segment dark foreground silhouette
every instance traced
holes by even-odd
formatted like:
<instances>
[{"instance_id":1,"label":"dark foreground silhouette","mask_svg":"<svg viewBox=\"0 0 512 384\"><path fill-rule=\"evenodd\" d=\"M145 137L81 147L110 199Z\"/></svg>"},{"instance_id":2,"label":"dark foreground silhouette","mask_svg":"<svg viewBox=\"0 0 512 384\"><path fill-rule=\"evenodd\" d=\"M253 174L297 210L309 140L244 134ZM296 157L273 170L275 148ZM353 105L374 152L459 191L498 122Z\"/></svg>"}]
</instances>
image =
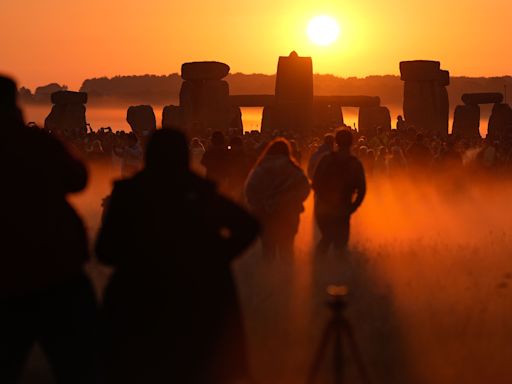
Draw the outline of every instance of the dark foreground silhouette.
<instances>
[{"instance_id":1,"label":"dark foreground silhouette","mask_svg":"<svg viewBox=\"0 0 512 384\"><path fill-rule=\"evenodd\" d=\"M244 330L235 286L229 264L254 240L258 232L258 224L248 213L217 193L213 184L189 171L187 141L179 131L165 129L156 132L148 144L145 169L134 177L115 184L96 247L97 255L100 261L115 268L113 276L106 290L102 317L103 331L103 367L107 383L153 383L166 382L199 383L225 383L244 378L248 375Z\"/></svg>"},{"instance_id":2,"label":"dark foreground silhouette","mask_svg":"<svg viewBox=\"0 0 512 384\"><path fill-rule=\"evenodd\" d=\"M0 77L0 172L2 176L0 199L3 203L0 225L0 241L2 248L0 275L0 383L15 383L19 380L25 361L35 342L40 344L50 364L57 383L90 383L95 374L94 347L96 305L93 290L82 269L88 258L87 239L81 220L66 200L66 194L82 190L86 186L87 174L83 164L72 157L61 143L44 131L26 127L16 103L16 86L10 79Z\"/></svg>"}]
</instances>

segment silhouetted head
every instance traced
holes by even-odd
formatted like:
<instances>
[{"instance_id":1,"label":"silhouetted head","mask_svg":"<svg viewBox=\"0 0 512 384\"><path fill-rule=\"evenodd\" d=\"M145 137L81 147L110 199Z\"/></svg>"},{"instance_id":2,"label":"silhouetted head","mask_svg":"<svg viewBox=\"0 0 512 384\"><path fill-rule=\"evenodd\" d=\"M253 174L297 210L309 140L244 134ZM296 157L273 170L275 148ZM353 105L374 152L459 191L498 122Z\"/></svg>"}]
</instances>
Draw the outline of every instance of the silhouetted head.
<instances>
[{"instance_id":1,"label":"silhouetted head","mask_svg":"<svg viewBox=\"0 0 512 384\"><path fill-rule=\"evenodd\" d=\"M334 136L330 134L328 134L324 136L324 144L332 151L334 147Z\"/></svg>"},{"instance_id":2,"label":"silhouetted head","mask_svg":"<svg viewBox=\"0 0 512 384\"><path fill-rule=\"evenodd\" d=\"M11 109L17 107L16 98L17 100L17 88L15 82L11 79L6 77L0 76L0 109Z\"/></svg>"},{"instance_id":3,"label":"silhouetted head","mask_svg":"<svg viewBox=\"0 0 512 384\"><path fill-rule=\"evenodd\" d=\"M269 157L277 156L281 157L285 157L289 159L295 163L295 161L292 156L292 149L290 143L287 139L280 137L274 139L268 144L258 160L257 165L265 159Z\"/></svg>"},{"instance_id":4,"label":"silhouetted head","mask_svg":"<svg viewBox=\"0 0 512 384\"><path fill-rule=\"evenodd\" d=\"M225 137L223 133L219 131L215 131L212 135L211 140L212 145L218 147L225 145Z\"/></svg>"},{"instance_id":5,"label":"silhouetted head","mask_svg":"<svg viewBox=\"0 0 512 384\"><path fill-rule=\"evenodd\" d=\"M15 82L11 79L7 77L0 76L0 118L2 121L17 122L22 122L21 112L17 105L17 87Z\"/></svg>"},{"instance_id":6,"label":"silhouetted head","mask_svg":"<svg viewBox=\"0 0 512 384\"><path fill-rule=\"evenodd\" d=\"M153 172L183 172L189 169L189 154L187 141L184 135L180 131L172 129L162 129L154 132L147 145L145 159L146 169Z\"/></svg>"},{"instance_id":7,"label":"silhouetted head","mask_svg":"<svg viewBox=\"0 0 512 384\"><path fill-rule=\"evenodd\" d=\"M240 137L236 136L237 137L234 137L230 140L229 145L231 148L232 149L242 149L243 147L243 141Z\"/></svg>"},{"instance_id":8,"label":"silhouetted head","mask_svg":"<svg viewBox=\"0 0 512 384\"><path fill-rule=\"evenodd\" d=\"M199 138L195 137L191 140L190 147L192 149L197 149L197 148L205 150Z\"/></svg>"},{"instance_id":9,"label":"silhouetted head","mask_svg":"<svg viewBox=\"0 0 512 384\"><path fill-rule=\"evenodd\" d=\"M341 130L336 133L335 140L340 150L347 150L351 147L353 140L353 136L351 132L347 130Z\"/></svg>"},{"instance_id":10,"label":"silhouetted head","mask_svg":"<svg viewBox=\"0 0 512 384\"><path fill-rule=\"evenodd\" d=\"M282 155L288 157L290 157L291 153L291 146L289 141L283 138L277 138L268 144L266 151L265 149L265 154L270 156L277 155Z\"/></svg>"},{"instance_id":11,"label":"silhouetted head","mask_svg":"<svg viewBox=\"0 0 512 384\"><path fill-rule=\"evenodd\" d=\"M399 114L397 120L399 121L403 121L403 117L400 115Z\"/></svg>"},{"instance_id":12,"label":"silhouetted head","mask_svg":"<svg viewBox=\"0 0 512 384\"><path fill-rule=\"evenodd\" d=\"M416 142L420 143L423 142L425 137L424 136L422 133L417 133L416 136Z\"/></svg>"}]
</instances>

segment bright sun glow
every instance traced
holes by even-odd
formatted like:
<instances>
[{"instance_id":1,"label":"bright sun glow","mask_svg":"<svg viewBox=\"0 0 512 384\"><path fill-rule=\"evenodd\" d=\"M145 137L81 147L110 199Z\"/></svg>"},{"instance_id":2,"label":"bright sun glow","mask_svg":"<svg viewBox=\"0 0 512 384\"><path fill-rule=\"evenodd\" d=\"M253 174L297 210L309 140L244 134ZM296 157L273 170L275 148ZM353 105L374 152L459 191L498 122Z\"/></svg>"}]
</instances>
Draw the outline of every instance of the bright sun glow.
<instances>
[{"instance_id":1,"label":"bright sun glow","mask_svg":"<svg viewBox=\"0 0 512 384\"><path fill-rule=\"evenodd\" d=\"M336 41L340 33L340 29L338 24L335 19L329 16L317 16L310 21L308 25L307 33L309 37L312 42L319 45L326 46L331 44Z\"/></svg>"}]
</instances>

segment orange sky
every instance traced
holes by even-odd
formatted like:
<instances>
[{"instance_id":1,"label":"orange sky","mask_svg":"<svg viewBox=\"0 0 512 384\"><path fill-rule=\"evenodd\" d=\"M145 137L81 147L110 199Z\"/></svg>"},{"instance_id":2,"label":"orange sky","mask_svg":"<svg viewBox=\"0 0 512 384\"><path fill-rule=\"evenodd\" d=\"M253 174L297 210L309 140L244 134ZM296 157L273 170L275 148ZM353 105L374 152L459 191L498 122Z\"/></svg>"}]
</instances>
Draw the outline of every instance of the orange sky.
<instances>
[{"instance_id":1,"label":"orange sky","mask_svg":"<svg viewBox=\"0 0 512 384\"><path fill-rule=\"evenodd\" d=\"M0 72L15 76L21 85L32 87L56 81L77 89L84 78L122 74L166 74L179 71L182 62L194 60L219 60L228 63L234 72L274 73L278 56L287 54L294 49L302 55L313 55L316 73L332 73L339 76L363 76L373 74L398 74L398 61L406 59L437 59L454 75L485 76L512 74L512 0L497 0L490 2L467 0L361 0L356 1L266 0L253 1L237 0L148 0L144 1L120 0L1 0L0 17ZM339 21L342 31L340 39L329 47L318 47L309 42L306 33L307 23L314 15L329 14Z\"/></svg>"}]
</instances>

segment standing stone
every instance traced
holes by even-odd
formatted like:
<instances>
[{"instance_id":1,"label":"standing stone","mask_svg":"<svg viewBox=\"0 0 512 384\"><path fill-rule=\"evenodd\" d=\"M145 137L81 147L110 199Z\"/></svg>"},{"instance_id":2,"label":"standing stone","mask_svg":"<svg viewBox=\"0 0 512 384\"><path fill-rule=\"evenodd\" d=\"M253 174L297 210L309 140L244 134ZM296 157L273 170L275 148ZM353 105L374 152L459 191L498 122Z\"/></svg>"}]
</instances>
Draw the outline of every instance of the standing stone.
<instances>
[{"instance_id":1,"label":"standing stone","mask_svg":"<svg viewBox=\"0 0 512 384\"><path fill-rule=\"evenodd\" d=\"M311 133L313 124L313 70L311 57L299 57L297 53L293 50L288 57L280 57L278 63L275 92L276 100L274 115L275 120L273 124L280 131L286 131L295 133L301 136L307 135Z\"/></svg>"},{"instance_id":2,"label":"standing stone","mask_svg":"<svg viewBox=\"0 0 512 384\"><path fill-rule=\"evenodd\" d=\"M480 107L477 105L460 105L455 108L453 125L452 130L452 134L457 137L469 139L477 139L481 138L479 129L480 121Z\"/></svg>"},{"instance_id":3,"label":"standing stone","mask_svg":"<svg viewBox=\"0 0 512 384\"><path fill-rule=\"evenodd\" d=\"M406 82L411 81L425 82L434 81L438 81L439 77L440 66L440 62L436 61L418 60L413 61L408 61L400 62L400 66L401 80Z\"/></svg>"},{"instance_id":4,"label":"standing stone","mask_svg":"<svg viewBox=\"0 0 512 384\"><path fill-rule=\"evenodd\" d=\"M438 126L437 132L444 134L448 134L449 128L449 116L450 112L449 107L449 97L448 92L445 86L438 86L438 95L439 99L438 110L439 115Z\"/></svg>"},{"instance_id":5,"label":"standing stone","mask_svg":"<svg viewBox=\"0 0 512 384\"><path fill-rule=\"evenodd\" d=\"M243 136L244 130L243 125L241 107L231 106L230 109L230 122L229 127L232 134L238 136Z\"/></svg>"},{"instance_id":6,"label":"standing stone","mask_svg":"<svg viewBox=\"0 0 512 384\"><path fill-rule=\"evenodd\" d=\"M377 127L379 127L384 131L391 131L391 117L390 112L388 108L383 106L379 106L377 107L361 107L359 110L358 122L359 132L363 135L370 137L374 137L377 133Z\"/></svg>"},{"instance_id":7,"label":"standing stone","mask_svg":"<svg viewBox=\"0 0 512 384\"><path fill-rule=\"evenodd\" d=\"M467 93L462 95L462 101L467 105L491 104L499 104L503 102L504 96L500 93L487 92L485 93Z\"/></svg>"},{"instance_id":8,"label":"standing stone","mask_svg":"<svg viewBox=\"0 0 512 384\"><path fill-rule=\"evenodd\" d=\"M190 136L206 136L212 131L220 130L227 133L233 124L233 110L229 98L229 86L227 82L222 80L229 72L229 66L223 63L215 62L194 62L182 64L182 77L185 81L182 84L180 92L180 105L182 118L181 129Z\"/></svg>"},{"instance_id":9,"label":"standing stone","mask_svg":"<svg viewBox=\"0 0 512 384\"><path fill-rule=\"evenodd\" d=\"M340 105L335 105L324 103L316 103L316 101L313 105L313 132L314 136L321 136L327 132L334 127L338 127L342 126L344 122L342 110Z\"/></svg>"},{"instance_id":10,"label":"standing stone","mask_svg":"<svg viewBox=\"0 0 512 384\"><path fill-rule=\"evenodd\" d=\"M414 126L418 129L430 132L444 135L448 135L449 105L448 95L446 88L449 84L450 79L449 72L440 69L440 63L437 61L429 61L417 60L417 61L400 62L401 79L404 81L404 97L403 106L404 116L407 123Z\"/></svg>"},{"instance_id":11,"label":"standing stone","mask_svg":"<svg viewBox=\"0 0 512 384\"><path fill-rule=\"evenodd\" d=\"M85 105L87 102L87 94L83 92L61 91L52 93L51 98L53 105L50 113L45 120L45 129L69 138L77 138L87 134L86 109Z\"/></svg>"},{"instance_id":12,"label":"standing stone","mask_svg":"<svg viewBox=\"0 0 512 384\"><path fill-rule=\"evenodd\" d=\"M512 135L512 109L509 104L502 103L498 103L493 106L492 113L489 120L488 127L488 133L489 137L496 139L509 139Z\"/></svg>"},{"instance_id":13,"label":"standing stone","mask_svg":"<svg viewBox=\"0 0 512 384\"><path fill-rule=\"evenodd\" d=\"M51 94L51 102L56 105L61 104L87 104L88 99L88 95L84 92L62 91L58 91Z\"/></svg>"},{"instance_id":14,"label":"standing stone","mask_svg":"<svg viewBox=\"0 0 512 384\"><path fill-rule=\"evenodd\" d=\"M261 128L261 133L266 134L271 134L276 130L275 121L275 106L265 106L263 109L262 115Z\"/></svg>"},{"instance_id":15,"label":"standing stone","mask_svg":"<svg viewBox=\"0 0 512 384\"><path fill-rule=\"evenodd\" d=\"M227 64L219 62L213 61L206 61L204 62L196 62L184 63L181 68L181 77L186 81L220 80L224 78L229 74L230 68Z\"/></svg>"},{"instance_id":16,"label":"standing stone","mask_svg":"<svg viewBox=\"0 0 512 384\"><path fill-rule=\"evenodd\" d=\"M181 107L172 105L164 106L162 113L162 128L175 129L179 130L183 130L183 111Z\"/></svg>"},{"instance_id":17,"label":"standing stone","mask_svg":"<svg viewBox=\"0 0 512 384\"><path fill-rule=\"evenodd\" d=\"M148 105L141 105L137 106L130 106L127 111L127 115L126 119L132 130L139 139L143 139L147 138L150 134L156 130L156 118L152 107Z\"/></svg>"}]
</instances>

